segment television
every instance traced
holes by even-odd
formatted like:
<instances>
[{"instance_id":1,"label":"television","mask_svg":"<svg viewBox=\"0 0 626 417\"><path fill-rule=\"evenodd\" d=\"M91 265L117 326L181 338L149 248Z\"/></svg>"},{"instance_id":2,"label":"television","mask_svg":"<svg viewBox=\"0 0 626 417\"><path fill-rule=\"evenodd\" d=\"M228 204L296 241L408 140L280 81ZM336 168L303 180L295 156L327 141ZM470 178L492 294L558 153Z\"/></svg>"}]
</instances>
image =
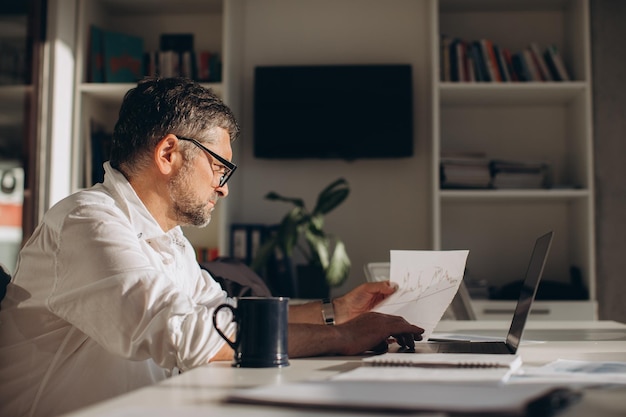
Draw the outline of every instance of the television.
<instances>
[{"instance_id":1,"label":"television","mask_svg":"<svg viewBox=\"0 0 626 417\"><path fill-rule=\"evenodd\" d=\"M413 155L413 114L412 70L410 65L383 64L379 65L260 66L255 68L254 83L254 156L258 158L276 158L291 159L306 158L354 160L364 158L392 158L409 157Z\"/></svg>"}]
</instances>

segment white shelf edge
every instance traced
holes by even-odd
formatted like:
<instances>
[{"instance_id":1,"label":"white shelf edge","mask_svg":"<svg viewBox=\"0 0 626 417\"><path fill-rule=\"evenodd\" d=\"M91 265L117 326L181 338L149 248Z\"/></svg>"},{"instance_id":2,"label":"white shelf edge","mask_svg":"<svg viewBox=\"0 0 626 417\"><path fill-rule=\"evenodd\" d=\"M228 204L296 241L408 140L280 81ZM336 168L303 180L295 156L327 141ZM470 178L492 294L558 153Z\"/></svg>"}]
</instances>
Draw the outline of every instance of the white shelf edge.
<instances>
[{"instance_id":1,"label":"white shelf edge","mask_svg":"<svg viewBox=\"0 0 626 417\"><path fill-rule=\"evenodd\" d=\"M501 199L505 200L518 199L527 199L564 200L583 199L591 196L591 192L587 189L543 189L539 190L440 190L439 195L442 200L484 200Z\"/></svg>"},{"instance_id":2,"label":"white shelf edge","mask_svg":"<svg viewBox=\"0 0 626 417\"><path fill-rule=\"evenodd\" d=\"M465 0L440 0L440 13L480 12L504 11L509 12L553 11L558 11L565 10L571 0L509 0L505 1L499 0L476 0L469 2Z\"/></svg>"},{"instance_id":3,"label":"white shelf edge","mask_svg":"<svg viewBox=\"0 0 626 417\"><path fill-rule=\"evenodd\" d=\"M121 103L122 100L127 91L136 86L136 83L84 83L80 85L80 93L88 95L100 99L107 102L116 103ZM204 86L211 89L220 96L222 95L222 83L200 83Z\"/></svg>"},{"instance_id":4,"label":"white shelf edge","mask_svg":"<svg viewBox=\"0 0 626 417\"><path fill-rule=\"evenodd\" d=\"M30 85L10 85L0 86L0 98L5 98L20 97L27 93L32 92L34 87Z\"/></svg>"},{"instance_id":5,"label":"white shelf edge","mask_svg":"<svg viewBox=\"0 0 626 417\"><path fill-rule=\"evenodd\" d=\"M588 83L584 81L573 81L571 82L439 82L439 92L441 104L447 105L454 104L530 104L543 103L566 104L587 90Z\"/></svg>"}]
</instances>

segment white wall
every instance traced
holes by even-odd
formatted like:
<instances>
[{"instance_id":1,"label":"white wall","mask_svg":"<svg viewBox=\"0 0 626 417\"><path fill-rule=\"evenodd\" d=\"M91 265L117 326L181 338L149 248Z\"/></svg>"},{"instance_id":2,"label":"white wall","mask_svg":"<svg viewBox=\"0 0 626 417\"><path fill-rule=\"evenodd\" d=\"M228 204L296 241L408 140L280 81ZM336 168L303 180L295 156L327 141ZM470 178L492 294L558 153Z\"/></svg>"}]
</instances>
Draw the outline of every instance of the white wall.
<instances>
[{"instance_id":1,"label":"white wall","mask_svg":"<svg viewBox=\"0 0 626 417\"><path fill-rule=\"evenodd\" d=\"M277 223L290 207L286 204L266 201L263 195L272 190L284 195L304 198L309 208L313 206L319 191L336 178L343 177L350 181L351 193L347 201L326 218L327 229L344 240L353 265L348 283L334 291L335 295L343 293L364 281L362 266L367 261L388 261L390 249L430 249L430 223L430 119L429 6L425 0L253 0L245 0L241 17L242 90L240 118L243 133L235 149L234 161L240 166L230 187L233 202L231 222ZM252 157L252 110L253 70L256 65L317 64L364 64L369 63L409 63L413 65L414 85L415 132L414 158L351 161L336 160L263 160ZM386 146L382 137L380 147Z\"/></svg>"}]
</instances>

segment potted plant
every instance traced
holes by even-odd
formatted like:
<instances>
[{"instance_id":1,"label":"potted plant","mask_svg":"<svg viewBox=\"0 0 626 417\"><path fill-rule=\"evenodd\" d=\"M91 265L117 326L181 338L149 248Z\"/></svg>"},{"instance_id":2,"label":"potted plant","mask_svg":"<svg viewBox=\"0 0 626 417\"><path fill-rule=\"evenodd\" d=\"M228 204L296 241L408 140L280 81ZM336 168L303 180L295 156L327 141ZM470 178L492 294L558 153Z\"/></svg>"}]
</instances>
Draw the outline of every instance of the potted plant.
<instances>
[{"instance_id":1,"label":"potted plant","mask_svg":"<svg viewBox=\"0 0 626 417\"><path fill-rule=\"evenodd\" d=\"M276 254L290 261L294 259L296 251L302 256L304 264L298 265L293 287L295 294L288 294L300 298L322 298L328 295L329 287L339 286L347 279L351 264L343 242L337 237L324 231L324 216L342 203L347 197L349 193L349 187L346 179L340 178L330 184L319 193L314 209L309 213L302 198L285 197L275 192L269 192L264 198L273 201L278 201L290 203L294 206L284 217L275 230L259 248L252 264L252 268L258 272L262 271ZM317 291L302 291L306 288ZM317 278L319 282L311 282Z\"/></svg>"}]
</instances>

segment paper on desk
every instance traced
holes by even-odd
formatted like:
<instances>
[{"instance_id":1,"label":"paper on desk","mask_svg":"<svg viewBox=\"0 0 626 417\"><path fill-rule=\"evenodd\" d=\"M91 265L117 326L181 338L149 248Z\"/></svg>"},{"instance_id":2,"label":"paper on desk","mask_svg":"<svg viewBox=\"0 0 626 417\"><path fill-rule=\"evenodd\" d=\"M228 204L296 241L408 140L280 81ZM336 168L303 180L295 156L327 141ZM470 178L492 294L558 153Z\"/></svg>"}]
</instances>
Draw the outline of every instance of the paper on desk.
<instances>
[{"instance_id":1,"label":"paper on desk","mask_svg":"<svg viewBox=\"0 0 626 417\"><path fill-rule=\"evenodd\" d=\"M535 383L542 382L574 384L626 384L626 362L594 361L590 361L568 360L560 359L539 367L526 367L523 373L515 376L514 383Z\"/></svg>"},{"instance_id":2,"label":"paper on desk","mask_svg":"<svg viewBox=\"0 0 626 417\"><path fill-rule=\"evenodd\" d=\"M365 381L350 381L328 380L320 381L296 382L230 391L225 400L229 402L255 404L279 405L309 409L313 407L336 411L342 409L372 412L377 411L422 411L456 413L472 413L476 415L491 413L499 415L520 416L528 415L530 409L548 411L548 407L562 407L568 404L567 398L574 398L573 393L548 385L537 384L511 387L505 384L487 384L452 382Z\"/></svg>"},{"instance_id":3,"label":"paper on desk","mask_svg":"<svg viewBox=\"0 0 626 417\"><path fill-rule=\"evenodd\" d=\"M398 284L398 290L376 307L373 311L401 316L411 323L424 328L423 340L427 340L457 292L463 277L466 262L469 250L447 251L429 251L391 250L390 255L390 282Z\"/></svg>"}]
</instances>

